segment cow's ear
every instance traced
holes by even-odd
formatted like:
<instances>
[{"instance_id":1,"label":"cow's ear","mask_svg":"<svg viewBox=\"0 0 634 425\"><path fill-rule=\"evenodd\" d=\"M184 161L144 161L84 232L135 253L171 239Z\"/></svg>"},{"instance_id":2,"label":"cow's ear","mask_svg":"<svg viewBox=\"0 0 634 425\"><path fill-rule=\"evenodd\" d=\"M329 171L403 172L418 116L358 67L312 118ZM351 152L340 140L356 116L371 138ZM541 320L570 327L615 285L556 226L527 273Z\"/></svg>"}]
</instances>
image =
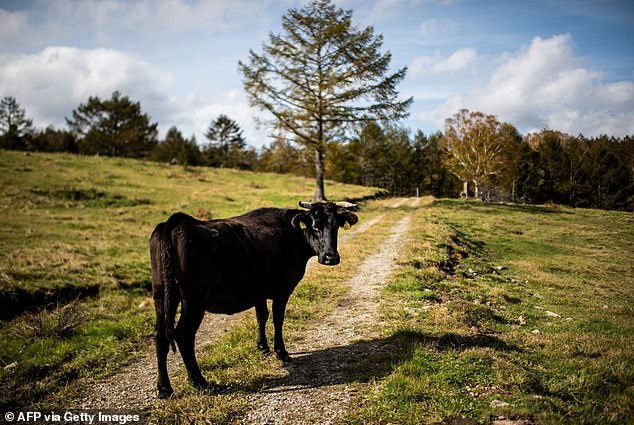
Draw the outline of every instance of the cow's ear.
<instances>
[{"instance_id":1,"label":"cow's ear","mask_svg":"<svg viewBox=\"0 0 634 425\"><path fill-rule=\"evenodd\" d=\"M291 222L292 226L296 228L305 229L310 223L310 215L307 211L302 213L297 214L292 218Z\"/></svg>"},{"instance_id":2,"label":"cow's ear","mask_svg":"<svg viewBox=\"0 0 634 425\"><path fill-rule=\"evenodd\" d=\"M347 229L358 222L358 218L357 215L349 211L345 210L344 210L339 213L340 218L340 222L343 224L340 226L345 228L343 229Z\"/></svg>"}]
</instances>

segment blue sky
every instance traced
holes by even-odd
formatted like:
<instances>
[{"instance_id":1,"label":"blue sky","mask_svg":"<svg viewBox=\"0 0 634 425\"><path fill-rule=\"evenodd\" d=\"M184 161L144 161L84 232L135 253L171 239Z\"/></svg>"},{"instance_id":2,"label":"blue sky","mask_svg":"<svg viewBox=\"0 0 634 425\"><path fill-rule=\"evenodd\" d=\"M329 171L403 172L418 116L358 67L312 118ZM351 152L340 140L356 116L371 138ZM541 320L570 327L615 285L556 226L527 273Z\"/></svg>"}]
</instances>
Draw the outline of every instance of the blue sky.
<instances>
[{"instance_id":1,"label":"blue sky","mask_svg":"<svg viewBox=\"0 0 634 425\"><path fill-rule=\"evenodd\" d=\"M384 36L383 49L393 53L393 70L407 65L410 71L399 88L403 98L414 96L410 117L402 122L404 126L429 133L443 129L444 120L463 108L494 114L517 127L522 134L547 128L591 136L603 133L620 136L634 133L634 2L617 0L535 0L513 1L440 0L343 0L334 2L344 9L353 9L353 21L359 26L371 25ZM258 147L268 143L266 127L257 127L254 118L262 114L248 106L236 64L247 59L249 48L259 52L270 31L279 32L281 17L289 8L300 7L306 2L286 0L83 0L36 0L14 1L0 0L0 97L14 96L38 126L64 127L64 117L93 94L107 99L115 89L139 102L158 124L162 135L172 126L203 143L206 126L220 113L228 114L244 128L249 144Z\"/></svg>"}]
</instances>

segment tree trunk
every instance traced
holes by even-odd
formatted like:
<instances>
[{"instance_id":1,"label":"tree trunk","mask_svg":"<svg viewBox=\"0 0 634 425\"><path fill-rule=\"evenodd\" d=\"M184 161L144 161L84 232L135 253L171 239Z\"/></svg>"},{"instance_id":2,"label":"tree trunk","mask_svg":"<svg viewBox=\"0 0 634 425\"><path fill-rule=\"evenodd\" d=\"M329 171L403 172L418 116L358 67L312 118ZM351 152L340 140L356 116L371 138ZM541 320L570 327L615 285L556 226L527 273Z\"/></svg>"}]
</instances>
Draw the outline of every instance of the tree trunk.
<instances>
[{"instance_id":1,"label":"tree trunk","mask_svg":"<svg viewBox=\"0 0 634 425\"><path fill-rule=\"evenodd\" d=\"M475 180L473 180L474 186L474 198L477 199L479 198L479 186L477 181Z\"/></svg>"},{"instance_id":2,"label":"tree trunk","mask_svg":"<svg viewBox=\"0 0 634 425\"><path fill-rule=\"evenodd\" d=\"M461 198L469 199L468 186L468 182L469 181L465 180L463 182L463 190L461 194Z\"/></svg>"},{"instance_id":3,"label":"tree trunk","mask_svg":"<svg viewBox=\"0 0 634 425\"><path fill-rule=\"evenodd\" d=\"M326 200L324 188L324 162L325 154L322 147L317 147L315 150L315 168L316 188L313 200L318 202L319 201L324 201Z\"/></svg>"}]
</instances>

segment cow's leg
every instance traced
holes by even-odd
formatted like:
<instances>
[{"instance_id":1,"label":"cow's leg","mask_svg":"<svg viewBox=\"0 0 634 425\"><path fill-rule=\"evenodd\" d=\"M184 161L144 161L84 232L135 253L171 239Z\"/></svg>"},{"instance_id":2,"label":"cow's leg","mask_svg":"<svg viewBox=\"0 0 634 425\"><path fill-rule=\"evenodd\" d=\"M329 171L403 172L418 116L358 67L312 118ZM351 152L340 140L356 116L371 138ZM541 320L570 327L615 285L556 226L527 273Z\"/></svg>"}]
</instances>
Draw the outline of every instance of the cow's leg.
<instances>
[{"instance_id":1,"label":"cow's leg","mask_svg":"<svg viewBox=\"0 0 634 425\"><path fill-rule=\"evenodd\" d=\"M266 324L269 317L269 313L266 298L255 305L256 315L258 325L258 329L257 346L260 351L265 354L270 354L270 349L267 341L266 334Z\"/></svg>"},{"instance_id":2,"label":"cow's leg","mask_svg":"<svg viewBox=\"0 0 634 425\"><path fill-rule=\"evenodd\" d=\"M187 302L183 302L181 313L176 329L176 334L175 338L184 363L187 371L189 380L192 385L197 388L202 389L208 387L207 382L201 373L195 357L194 344L195 346L195 335L202 321L205 312L203 308L196 305L192 305Z\"/></svg>"},{"instance_id":3,"label":"cow's leg","mask_svg":"<svg viewBox=\"0 0 634 425\"><path fill-rule=\"evenodd\" d=\"M283 324L288 297L283 299L274 299L272 305L273 320L275 333L274 338L274 350L281 361L290 361L291 359L285 347L283 336Z\"/></svg>"},{"instance_id":4,"label":"cow's leg","mask_svg":"<svg viewBox=\"0 0 634 425\"><path fill-rule=\"evenodd\" d=\"M154 337L155 342L158 367L158 380L157 382L158 398L168 398L173 395L174 392L171 386L168 374L167 365L167 357L169 350L169 344L165 332L165 324L162 317L156 321Z\"/></svg>"}]
</instances>

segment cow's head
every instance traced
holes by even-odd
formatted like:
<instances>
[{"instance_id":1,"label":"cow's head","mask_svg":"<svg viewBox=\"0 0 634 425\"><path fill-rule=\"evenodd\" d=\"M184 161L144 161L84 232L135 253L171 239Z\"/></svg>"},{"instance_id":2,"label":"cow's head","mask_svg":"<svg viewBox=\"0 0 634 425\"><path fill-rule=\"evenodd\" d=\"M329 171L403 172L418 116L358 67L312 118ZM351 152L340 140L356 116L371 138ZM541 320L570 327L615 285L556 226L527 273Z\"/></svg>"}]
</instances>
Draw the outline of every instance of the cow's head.
<instances>
[{"instance_id":1,"label":"cow's head","mask_svg":"<svg viewBox=\"0 0 634 425\"><path fill-rule=\"evenodd\" d=\"M293 226L299 228L303 229L307 240L314 252L317 254L319 263L325 265L336 265L340 262L340 258L337 248L337 241L338 229L341 227L348 228L358 222L358 217L349 210L356 209L356 205L351 203L343 202L339 203L327 202L308 203L300 201L299 205L308 210L298 214L293 217L292 222Z\"/></svg>"}]
</instances>

